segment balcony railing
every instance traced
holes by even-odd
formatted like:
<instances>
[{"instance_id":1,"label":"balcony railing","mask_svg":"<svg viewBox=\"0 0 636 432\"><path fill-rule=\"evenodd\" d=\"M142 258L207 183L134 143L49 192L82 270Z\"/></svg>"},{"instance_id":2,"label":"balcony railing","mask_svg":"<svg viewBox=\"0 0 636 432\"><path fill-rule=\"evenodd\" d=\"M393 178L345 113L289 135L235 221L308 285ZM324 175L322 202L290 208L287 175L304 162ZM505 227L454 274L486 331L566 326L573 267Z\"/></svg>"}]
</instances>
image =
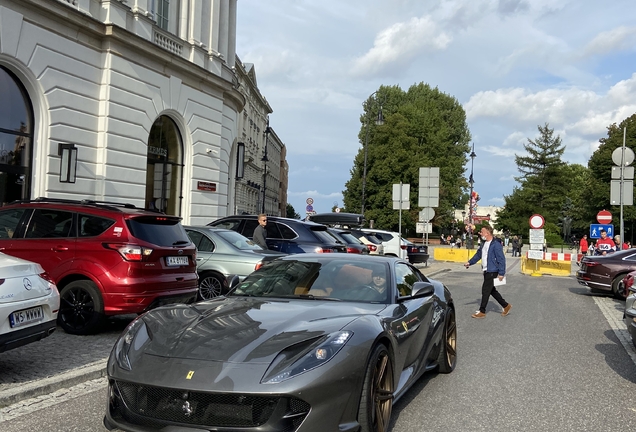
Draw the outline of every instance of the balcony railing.
<instances>
[{"instance_id":1,"label":"balcony railing","mask_svg":"<svg viewBox=\"0 0 636 432\"><path fill-rule=\"evenodd\" d=\"M174 36L168 34L161 31L154 27L153 32L153 42L157 45L176 55L180 56L182 55L183 45L182 41Z\"/></svg>"}]
</instances>

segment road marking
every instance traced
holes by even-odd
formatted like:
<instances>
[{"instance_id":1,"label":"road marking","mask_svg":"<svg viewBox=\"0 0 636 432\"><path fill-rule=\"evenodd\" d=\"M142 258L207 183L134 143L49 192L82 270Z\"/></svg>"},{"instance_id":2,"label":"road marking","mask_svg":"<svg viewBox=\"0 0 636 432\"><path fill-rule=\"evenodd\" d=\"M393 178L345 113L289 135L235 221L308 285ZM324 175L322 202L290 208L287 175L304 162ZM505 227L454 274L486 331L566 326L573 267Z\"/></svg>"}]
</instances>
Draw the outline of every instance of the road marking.
<instances>
[{"instance_id":1,"label":"road marking","mask_svg":"<svg viewBox=\"0 0 636 432\"><path fill-rule=\"evenodd\" d=\"M0 423L14 419L24 415L31 414L36 411L53 406L72 399L97 391L105 391L107 383L107 379L104 377L85 382L72 387L58 390L52 393L21 401L17 403L0 409Z\"/></svg>"},{"instance_id":2,"label":"road marking","mask_svg":"<svg viewBox=\"0 0 636 432\"><path fill-rule=\"evenodd\" d=\"M610 326L632 360L636 366L636 353L633 342L622 317L623 313L616 309L616 303L613 299L606 297L601 297L595 296L593 299L605 317Z\"/></svg>"}]
</instances>

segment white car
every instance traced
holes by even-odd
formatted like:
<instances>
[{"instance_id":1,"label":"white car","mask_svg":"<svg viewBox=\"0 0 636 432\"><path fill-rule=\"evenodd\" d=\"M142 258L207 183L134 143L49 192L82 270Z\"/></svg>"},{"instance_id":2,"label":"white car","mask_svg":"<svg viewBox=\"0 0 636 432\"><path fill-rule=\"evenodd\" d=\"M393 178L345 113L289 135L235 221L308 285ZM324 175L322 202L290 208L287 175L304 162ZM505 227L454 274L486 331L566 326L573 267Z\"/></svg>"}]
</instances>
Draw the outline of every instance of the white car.
<instances>
[{"instance_id":1,"label":"white car","mask_svg":"<svg viewBox=\"0 0 636 432\"><path fill-rule=\"evenodd\" d=\"M362 231L358 229L349 229L352 235L354 235L359 240L366 245L369 250L370 255L385 255L384 246L380 239Z\"/></svg>"},{"instance_id":2,"label":"white car","mask_svg":"<svg viewBox=\"0 0 636 432\"><path fill-rule=\"evenodd\" d=\"M407 242L404 238L400 244L398 233L389 231L372 229L361 229L365 232L372 235L380 240L384 246L384 255L395 256L406 260L408 257L407 246Z\"/></svg>"},{"instance_id":3,"label":"white car","mask_svg":"<svg viewBox=\"0 0 636 432\"><path fill-rule=\"evenodd\" d=\"M39 264L0 253L0 353L12 349L40 340L52 334L56 328L56 322L60 304L60 297L57 287Z\"/></svg>"}]
</instances>

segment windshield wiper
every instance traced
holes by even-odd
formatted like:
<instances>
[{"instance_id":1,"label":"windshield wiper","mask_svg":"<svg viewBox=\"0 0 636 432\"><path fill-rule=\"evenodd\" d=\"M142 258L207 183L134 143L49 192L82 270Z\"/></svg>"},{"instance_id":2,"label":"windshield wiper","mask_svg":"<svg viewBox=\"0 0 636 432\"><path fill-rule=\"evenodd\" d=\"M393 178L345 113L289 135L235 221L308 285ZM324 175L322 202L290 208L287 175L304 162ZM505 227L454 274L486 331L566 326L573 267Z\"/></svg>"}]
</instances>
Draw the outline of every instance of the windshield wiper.
<instances>
[{"instance_id":1,"label":"windshield wiper","mask_svg":"<svg viewBox=\"0 0 636 432\"><path fill-rule=\"evenodd\" d=\"M313 300L318 300L337 301L342 301L341 299L337 298L327 297L321 296L317 296L310 294L302 294L298 295L292 297L297 298Z\"/></svg>"}]
</instances>

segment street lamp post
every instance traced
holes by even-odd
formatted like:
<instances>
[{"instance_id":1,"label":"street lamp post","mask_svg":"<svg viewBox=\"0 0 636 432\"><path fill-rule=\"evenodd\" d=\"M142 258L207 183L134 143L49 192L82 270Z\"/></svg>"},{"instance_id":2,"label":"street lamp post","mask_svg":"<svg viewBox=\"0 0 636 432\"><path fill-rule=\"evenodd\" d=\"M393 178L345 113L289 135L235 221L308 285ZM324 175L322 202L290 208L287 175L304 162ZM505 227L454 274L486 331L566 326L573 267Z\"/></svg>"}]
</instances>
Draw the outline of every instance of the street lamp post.
<instances>
[{"instance_id":1,"label":"street lamp post","mask_svg":"<svg viewBox=\"0 0 636 432\"><path fill-rule=\"evenodd\" d=\"M267 167L268 158L267 154L268 142L268 136L270 132L269 119L267 119L267 125L265 131L264 154L261 160L264 166L263 177L263 193L262 208L261 213L265 214L266 189Z\"/></svg>"},{"instance_id":2,"label":"street lamp post","mask_svg":"<svg viewBox=\"0 0 636 432\"><path fill-rule=\"evenodd\" d=\"M361 214L364 215L365 205L365 190L366 186L367 164L368 149L369 133L369 111L367 111L366 120L366 134L364 146L364 155L362 185L361 210ZM382 111L382 104L379 104L379 109L378 116L376 120L376 125L383 125L384 121ZM369 97L370 98L377 94L378 91L372 93ZM377 98L373 100L377 102Z\"/></svg>"},{"instance_id":3,"label":"street lamp post","mask_svg":"<svg viewBox=\"0 0 636 432\"><path fill-rule=\"evenodd\" d=\"M476 155L474 151L474 142L473 144L471 154L469 155L471 159L471 173L469 179L470 186L469 205L469 237L467 241L467 249L473 249L473 190L474 178L473 174L474 164L474 159Z\"/></svg>"}]
</instances>

